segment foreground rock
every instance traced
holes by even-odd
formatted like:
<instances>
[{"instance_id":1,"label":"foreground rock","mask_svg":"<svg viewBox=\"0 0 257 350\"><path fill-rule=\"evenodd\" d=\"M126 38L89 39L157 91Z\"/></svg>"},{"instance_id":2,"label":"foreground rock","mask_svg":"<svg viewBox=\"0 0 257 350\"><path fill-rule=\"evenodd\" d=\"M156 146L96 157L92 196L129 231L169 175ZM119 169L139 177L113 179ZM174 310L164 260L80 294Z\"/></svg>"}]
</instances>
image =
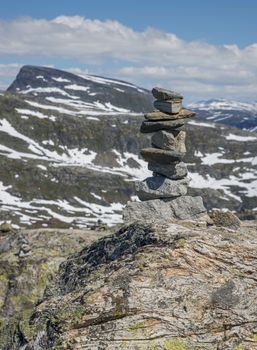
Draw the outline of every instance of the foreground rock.
<instances>
[{"instance_id":1,"label":"foreground rock","mask_svg":"<svg viewBox=\"0 0 257 350\"><path fill-rule=\"evenodd\" d=\"M46 293L47 299L37 306L27 329L20 331L20 337L15 339L12 349L21 349L25 350L78 349L89 350L96 349L115 350L121 349L148 350L191 350L196 349L207 350L234 350L238 349L251 350L256 349L257 319L256 291L257 285L257 262L256 258L257 250L256 223L243 227L235 233L223 228L205 227L201 228L195 223L182 221L178 224L156 225L146 225L134 224L123 228L114 235L104 238L70 257L61 267L55 281Z\"/></svg>"},{"instance_id":2,"label":"foreground rock","mask_svg":"<svg viewBox=\"0 0 257 350\"><path fill-rule=\"evenodd\" d=\"M171 200L165 201L158 199L145 201L145 202L129 202L123 212L123 217L125 222L130 223L134 221L151 222L165 222L171 220L194 220L206 217L206 210L203 204L202 198L199 196L195 197L187 196L182 196Z\"/></svg>"},{"instance_id":3,"label":"foreground rock","mask_svg":"<svg viewBox=\"0 0 257 350\"><path fill-rule=\"evenodd\" d=\"M43 298L43 294L46 286L51 280L58 270L60 264L71 254L80 251L85 245L90 243L98 238L103 236L106 232L79 230L40 229L36 230L28 230L16 231L0 234L0 254L1 258L0 263L0 350L19 348L13 345L22 342L23 333L26 333L29 326L29 320L36 303Z\"/></svg>"}]
</instances>

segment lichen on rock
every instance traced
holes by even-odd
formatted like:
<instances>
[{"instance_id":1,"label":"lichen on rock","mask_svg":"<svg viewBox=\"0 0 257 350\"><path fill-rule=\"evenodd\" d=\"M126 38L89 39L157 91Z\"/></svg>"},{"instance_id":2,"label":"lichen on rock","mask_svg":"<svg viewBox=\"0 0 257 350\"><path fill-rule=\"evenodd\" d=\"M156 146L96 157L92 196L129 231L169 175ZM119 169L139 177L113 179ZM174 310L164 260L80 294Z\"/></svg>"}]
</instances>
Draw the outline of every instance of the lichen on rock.
<instances>
[{"instance_id":1,"label":"lichen on rock","mask_svg":"<svg viewBox=\"0 0 257 350\"><path fill-rule=\"evenodd\" d=\"M133 224L123 227L112 235L102 238L91 245L72 255L61 265L58 273L46 291L45 298L35 309L29 323L32 336L24 346L24 350L35 349L35 344L43 350L60 349L103 349L107 350L124 349L144 350L149 349L212 350L222 349L226 350L237 349L252 350L257 348L253 338L257 334L256 277L256 263L257 243L255 223L244 225L236 231L220 227L201 227L195 221L189 228L186 222L180 220L178 223L160 224ZM15 349L19 349L17 342Z\"/></svg>"}]
</instances>

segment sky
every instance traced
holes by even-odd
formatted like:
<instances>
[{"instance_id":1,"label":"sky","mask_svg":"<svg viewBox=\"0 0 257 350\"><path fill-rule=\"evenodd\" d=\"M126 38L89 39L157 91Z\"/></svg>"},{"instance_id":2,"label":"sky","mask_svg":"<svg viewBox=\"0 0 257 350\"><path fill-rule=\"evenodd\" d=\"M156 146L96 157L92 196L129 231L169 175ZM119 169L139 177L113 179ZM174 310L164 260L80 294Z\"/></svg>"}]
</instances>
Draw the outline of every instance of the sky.
<instances>
[{"instance_id":1,"label":"sky","mask_svg":"<svg viewBox=\"0 0 257 350\"><path fill-rule=\"evenodd\" d=\"M246 101L257 101L257 0L251 0L92 0L7 0L0 0L1 7L0 18L0 89L4 89L12 82L22 65L26 64L50 66L80 74L87 73L122 79L146 88L151 88L156 85L179 91L190 101L194 101L213 98L225 98Z\"/></svg>"}]
</instances>

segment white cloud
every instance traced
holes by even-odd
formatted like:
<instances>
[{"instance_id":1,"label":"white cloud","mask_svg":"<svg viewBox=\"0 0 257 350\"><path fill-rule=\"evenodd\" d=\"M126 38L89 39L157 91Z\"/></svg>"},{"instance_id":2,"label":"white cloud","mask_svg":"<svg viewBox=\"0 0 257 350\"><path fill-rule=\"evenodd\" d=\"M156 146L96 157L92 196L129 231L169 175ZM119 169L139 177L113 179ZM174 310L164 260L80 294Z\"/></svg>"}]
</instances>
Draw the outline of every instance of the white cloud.
<instances>
[{"instance_id":1,"label":"white cloud","mask_svg":"<svg viewBox=\"0 0 257 350\"><path fill-rule=\"evenodd\" d=\"M0 64L0 90L4 90L8 87L9 83L8 79L9 80L15 76L18 72L22 65L23 64L14 63L10 63L12 64Z\"/></svg>"},{"instance_id":2,"label":"white cloud","mask_svg":"<svg viewBox=\"0 0 257 350\"><path fill-rule=\"evenodd\" d=\"M109 76L113 75L117 77L129 80L148 87L158 84L168 87L178 89L185 95L195 96L196 98L222 96L254 99L257 93L257 43L241 49L235 45L216 46L205 42L199 41L186 42L172 33L166 33L153 28L148 28L140 33L115 21L90 20L79 16L61 16L51 20L27 18L21 18L10 21L0 21L0 58L9 55L25 58L31 56L49 60L57 58L61 60L68 59L83 64L94 65L95 73L99 73L96 64L101 65L100 71ZM0 65L0 77L2 75Z\"/></svg>"},{"instance_id":3,"label":"white cloud","mask_svg":"<svg viewBox=\"0 0 257 350\"><path fill-rule=\"evenodd\" d=\"M13 75L17 73L17 71L21 68L22 64L13 63L11 64L0 64L0 76L4 77L8 77Z\"/></svg>"}]
</instances>

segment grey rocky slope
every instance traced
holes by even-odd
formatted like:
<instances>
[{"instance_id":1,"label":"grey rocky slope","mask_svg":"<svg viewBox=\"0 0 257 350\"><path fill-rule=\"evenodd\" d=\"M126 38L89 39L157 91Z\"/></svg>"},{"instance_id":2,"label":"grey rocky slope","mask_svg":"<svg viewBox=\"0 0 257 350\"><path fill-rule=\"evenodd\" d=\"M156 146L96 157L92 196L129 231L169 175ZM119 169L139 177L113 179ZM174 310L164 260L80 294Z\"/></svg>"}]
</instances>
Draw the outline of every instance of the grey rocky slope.
<instances>
[{"instance_id":1,"label":"grey rocky slope","mask_svg":"<svg viewBox=\"0 0 257 350\"><path fill-rule=\"evenodd\" d=\"M206 227L184 221L154 225L133 224L122 228L114 234L103 238L69 257L61 266L58 273L45 292L45 299L37 305L27 327L21 328L10 349L25 350L40 349L44 350L59 349L97 349L114 350L118 349L149 350L200 350L253 350L257 348L256 265L257 244L256 237L256 223L246 223L236 231L219 227Z\"/></svg>"},{"instance_id":2,"label":"grey rocky slope","mask_svg":"<svg viewBox=\"0 0 257 350\"><path fill-rule=\"evenodd\" d=\"M68 72L52 68L32 66L23 66L15 80L7 90L9 92L27 94L34 96L39 96L44 98L49 101L64 103L83 109L94 110L98 110L101 112L141 112L147 110L151 104L152 98L149 91L127 82L113 79L90 75L82 77Z\"/></svg>"},{"instance_id":3,"label":"grey rocky slope","mask_svg":"<svg viewBox=\"0 0 257 350\"><path fill-rule=\"evenodd\" d=\"M153 172L148 171L146 162L138 156L140 149L150 145L150 140L141 137L139 131L143 116L138 114L138 107L131 105L124 108L108 104L107 99L101 100L106 93L100 94L101 84L112 94L121 94L126 87L98 77L97 83L95 77L83 82L72 76L76 80L72 81L69 73L43 68L26 67L20 74L31 74L26 78L31 87L22 85L20 76L11 89L20 93L6 93L0 96L0 222L9 219L20 226L37 227L47 226L82 227L93 224L100 219L105 222L114 224L122 221L121 210L128 200L134 199L135 194L134 181L143 179ZM186 126L188 132L186 161L191 177L189 195L202 194L206 208L228 208L239 211L245 208L256 209L257 191L256 185L257 173L257 138L254 134L234 128L194 119ZM146 111L152 111L152 104L146 91L130 85L124 96L133 91L138 95L138 103ZM51 78L51 90L46 86ZM86 102L88 97L92 98L90 103ZM145 98L145 105L141 102Z\"/></svg>"}]
</instances>

